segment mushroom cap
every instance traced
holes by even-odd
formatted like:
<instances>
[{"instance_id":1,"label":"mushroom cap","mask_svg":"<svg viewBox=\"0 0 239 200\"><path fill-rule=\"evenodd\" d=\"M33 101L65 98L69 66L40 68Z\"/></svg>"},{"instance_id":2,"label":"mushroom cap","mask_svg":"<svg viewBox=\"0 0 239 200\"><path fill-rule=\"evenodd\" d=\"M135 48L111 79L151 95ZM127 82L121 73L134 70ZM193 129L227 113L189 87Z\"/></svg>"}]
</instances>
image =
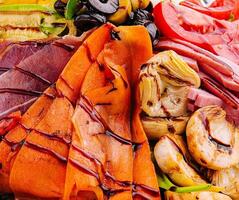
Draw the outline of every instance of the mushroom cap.
<instances>
[{"instance_id":1,"label":"mushroom cap","mask_svg":"<svg viewBox=\"0 0 239 200\"><path fill-rule=\"evenodd\" d=\"M210 169L218 170L231 167L239 162L239 132L237 128L231 123L226 120L226 112L221 108L217 106L208 106L200 109L195 112L191 117L188 122L186 130L186 134L188 147L189 151L194 159L201 165Z\"/></svg>"},{"instance_id":2,"label":"mushroom cap","mask_svg":"<svg viewBox=\"0 0 239 200\"><path fill-rule=\"evenodd\" d=\"M166 135L160 138L154 149L154 155L158 165L162 172L166 174L171 178L174 183L180 186L191 186L199 184L204 184L206 183L197 173L192 167L187 164L184 158L183 153L183 149L178 145L183 145L182 140L180 141L176 141L180 138L174 139L174 136L170 136Z\"/></svg>"},{"instance_id":3,"label":"mushroom cap","mask_svg":"<svg viewBox=\"0 0 239 200\"><path fill-rule=\"evenodd\" d=\"M224 188L223 193L228 195L234 199L239 199L239 166L237 165L230 168L225 169L221 170L215 171L212 176L212 184L213 184L217 186L222 187Z\"/></svg>"},{"instance_id":4,"label":"mushroom cap","mask_svg":"<svg viewBox=\"0 0 239 200\"><path fill-rule=\"evenodd\" d=\"M146 133L149 139L158 139L162 136L168 134L177 134L175 135L183 134L186 128L187 122L189 118L190 117L186 117L166 118L154 118L145 116L141 118L141 120L144 130Z\"/></svg>"}]
</instances>

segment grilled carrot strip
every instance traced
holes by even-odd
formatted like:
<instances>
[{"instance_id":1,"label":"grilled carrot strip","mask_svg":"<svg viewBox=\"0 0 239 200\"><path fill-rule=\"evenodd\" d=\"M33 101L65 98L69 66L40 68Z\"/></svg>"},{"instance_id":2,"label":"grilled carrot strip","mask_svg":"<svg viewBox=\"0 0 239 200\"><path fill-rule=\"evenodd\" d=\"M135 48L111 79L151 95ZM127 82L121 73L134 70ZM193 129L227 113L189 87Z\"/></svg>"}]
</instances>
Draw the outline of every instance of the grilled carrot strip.
<instances>
[{"instance_id":1,"label":"grilled carrot strip","mask_svg":"<svg viewBox=\"0 0 239 200\"><path fill-rule=\"evenodd\" d=\"M110 40L110 33L113 27L111 24L105 24L98 29L92 34L90 36L83 44L73 56L66 66L59 78L56 84L57 89L61 94L69 99L73 102L75 102L79 94L81 85L86 73L91 65L95 60L100 52L103 48L105 43Z\"/></svg>"},{"instance_id":2,"label":"grilled carrot strip","mask_svg":"<svg viewBox=\"0 0 239 200\"><path fill-rule=\"evenodd\" d=\"M64 199L76 198L89 199L103 199L107 197L109 199L132 199L132 184L133 178L132 174L133 170L133 159L129 116L130 106L130 87L124 67L114 64L108 60L105 63L104 55L105 49L104 49L98 57L96 62L91 67L86 75L81 91L82 94L78 100L77 106L72 120L74 128L72 144L69 155L66 178ZM108 48L106 44L105 48Z\"/></svg>"},{"instance_id":3,"label":"grilled carrot strip","mask_svg":"<svg viewBox=\"0 0 239 200\"><path fill-rule=\"evenodd\" d=\"M53 99L49 97L56 94L55 93L53 89L49 88L45 93L49 95L44 95L39 98L29 109L22 117L20 121L20 126L19 124L9 132L5 136L1 142L0 145L0 161L1 165L0 172L0 192L10 192L11 190L9 186L9 177L12 165L15 159L16 155L23 144L24 141L27 135L27 130L23 127L34 128L45 115L53 100Z\"/></svg>"},{"instance_id":4,"label":"grilled carrot strip","mask_svg":"<svg viewBox=\"0 0 239 200\"><path fill-rule=\"evenodd\" d=\"M132 134L133 140L136 144L134 150L134 182L136 186L135 189L135 194L134 199L148 198L153 200L160 199L160 194L155 171L154 166L151 160L151 154L149 146L146 135L142 126L142 124L140 118L141 111L140 106L139 95L140 94L136 93L136 105L133 116L132 123Z\"/></svg>"}]
</instances>

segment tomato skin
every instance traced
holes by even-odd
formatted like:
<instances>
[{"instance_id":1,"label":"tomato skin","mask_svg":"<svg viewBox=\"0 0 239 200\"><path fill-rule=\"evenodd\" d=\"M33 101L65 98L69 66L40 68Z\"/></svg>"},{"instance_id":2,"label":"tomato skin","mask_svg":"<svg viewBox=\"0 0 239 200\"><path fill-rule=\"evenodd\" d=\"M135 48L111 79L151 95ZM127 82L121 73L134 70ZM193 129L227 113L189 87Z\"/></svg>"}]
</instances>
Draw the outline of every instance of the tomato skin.
<instances>
[{"instance_id":1,"label":"tomato skin","mask_svg":"<svg viewBox=\"0 0 239 200\"><path fill-rule=\"evenodd\" d=\"M223 40L220 32L211 34L206 33L202 34L203 30L204 30L211 26L215 29L217 28L213 27L219 25L222 27L227 27L229 24L223 22L215 25L213 19L209 17L191 9L180 5L175 5L169 2L158 3L154 9L155 22L159 30L166 36L170 38L176 38L189 41L189 42L193 41L193 43L198 45L206 49L211 48L210 45L211 43L215 44L219 44L223 42Z\"/></svg>"},{"instance_id":2,"label":"tomato skin","mask_svg":"<svg viewBox=\"0 0 239 200\"><path fill-rule=\"evenodd\" d=\"M175 5L168 1L157 4L153 12L155 20L155 24L163 35L169 38L175 38L187 41L210 51L218 55L225 57L238 64L239 64L239 44L239 33L238 29L239 25L239 20L231 22L224 20L220 20L216 19L184 6L180 5Z\"/></svg>"},{"instance_id":3,"label":"tomato skin","mask_svg":"<svg viewBox=\"0 0 239 200\"><path fill-rule=\"evenodd\" d=\"M181 5L188 7L197 11L205 14L215 18L217 19L221 19L228 20L233 16L234 21L235 20L238 19L239 15L239 2L236 0L218 0L213 3L210 7L203 7L200 0L186 0L182 2L181 1Z\"/></svg>"}]
</instances>

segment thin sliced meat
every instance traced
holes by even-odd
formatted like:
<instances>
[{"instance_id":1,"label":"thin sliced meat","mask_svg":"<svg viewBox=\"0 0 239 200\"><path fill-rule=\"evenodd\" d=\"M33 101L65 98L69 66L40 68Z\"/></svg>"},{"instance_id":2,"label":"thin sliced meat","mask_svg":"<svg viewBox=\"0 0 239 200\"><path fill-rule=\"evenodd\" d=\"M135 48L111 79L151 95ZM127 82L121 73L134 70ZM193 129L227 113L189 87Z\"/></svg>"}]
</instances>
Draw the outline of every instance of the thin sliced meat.
<instances>
[{"instance_id":1,"label":"thin sliced meat","mask_svg":"<svg viewBox=\"0 0 239 200\"><path fill-rule=\"evenodd\" d=\"M77 49L81 43L81 40L74 39L70 44L66 43L70 39L66 38L64 39L60 39L53 42L49 45L45 45L42 49L38 51L21 62L11 70L5 73L0 76L0 119L14 111L19 110L23 113L27 110L32 103L36 100L36 97L39 97L45 89L55 82L68 61Z\"/></svg>"},{"instance_id":2,"label":"thin sliced meat","mask_svg":"<svg viewBox=\"0 0 239 200\"><path fill-rule=\"evenodd\" d=\"M223 101L219 98L201 89L194 88L190 88L188 95L188 99L190 100L188 104L188 109L193 112L197 109L203 107L211 105L217 105L221 107L223 105Z\"/></svg>"},{"instance_id":3,"label":"thin sliced meat","mask_svg":"<svg viewBox=\"0 0 239 200\"><path fill-rule=\"evenodd\" d=\"M199 73L202 83L202 87L206 89L208 91L215 95L224 101L224 103L230 106L234 109L238 109L239 107L239 98L238 98L234 95L230 91L226 89L210 77L207 75L201 72Z\"/></svg>"},{"instance_id":4,"label":"thin sliced meat","mask_svg":"<svg viewBox=\"0 0 239 200\"><path fill-rule=\"evenodd\" d=\"M169 50L167 49L173 50L180 54L181 55L189 57L199 62L208 64L209 65L215 69L228 76L232 76L233 75L233 71L223 63L220 63L212 53L205 50L201 49L203 51L199 51L197 48L196 50L192 48L191 49L191 45L187 46L180 40L179 40L173 41L169 39L164 39L158 43L156 48L159 50ZM210 56L208 55L212 55L212 57ZM205 53L205 51L207 52L208 53ZM178 41L179 41L181 42L179 43Z\"/></svg>"},{"instance_id":5,"label":"thin sliced meat","mask_svg":"<svg viewBox=\"0 0 239 200\"><path fill-rule=\"evenodd\" d=\"M239 83L237 75L234 75L231 77L226 76L217 71L208 65L203 63L200 63L200 67L201 71L202 71L207 74L214 78L216 80L220 83L226 88L233 91L239 92Z\"/></svg>"},{"instance_id":6,"label":"thin sliced meat","mask_svg":"<svg viewBox=\"0 0 239 200\"><path fill-rule=\"evenodd\" d=\"M88 48L91 50L93 39L98 38L96 42L99 44L98 48L93 48L95 57L102 50L103 46L110 38L109 36L112 26L107 24L94 31L84 42L69 62L58 80L62 81L62 77L67 74L73 75L65 78L62 86L60 83L56 85L57 94L48 110L46 114L34 129L29 133L25 139L25 142L17 155L12 167L10 175L10 188L19 196L34 196L40 198L61 198L64 191L64 187L66 170L66 166L69 150L69 145L71 138L71 119L74 109L73 104L75 104L74 98L79 94L78 88L80 88L84 77L86 72L92 63ZM83 58L84 58L83 63L90 63L87 65L79 65L75 66L76 63L81 63ZM65 83L74 83L73 88L72 86ZM70 92L72 96L64 96ZM104 33L104 36L99 34ZM14 134L18 134L15 131ZM34 155L33 157L29 155Z\"/></svg>"},{"instance_id":7,"label":"thin sliced meat","mask_svg":"<svg viewBox=\"0 0 239 200\"><path fill-rule=\"evenodd\" d=\"M194 71L199 72L199 67L197 61L189 57L184 56L180 55L183 59Z\"/></svg>"},{"instance_id":8,"label":"thin sliced meat","mask_svg":"<svg viewBox=\"0 0 239 200\"><path fill-rule=\"evenodd\" d=\"M11 190L9 186L9 177L12 166L17 155L30 130L35 128L42 119L43 119L51 105L56 95L56 90L51 85L44 93L40 98L36 97L33 98L34 102L37 98L38 99L28 110L22 117L20 124L12 130L5 136L0 144L0 163L2 163L0 171L0 192L10 192ZM85 35L80 38L70 37L63 38L65 40L58 40L55 44L59 48L63 47L67 49L73 49L77 44L81 43L86 39L88 35ZM79 84L81 84L81 80L79 80ZM70 66L68 70L71 70Z\"/></svg>"},{"instance_id":9,"label":"thin sliced meat","mask_svg":"<svg viewBox=\"0 0 239 200\"><path fill-rule=\"evenodd\" d=\"M29 41L30 42L9 43L11 44L6 45L5 49L0 53L0 74L1 74L7 71L17 65L22 61L32 55L36 52L41 49L46 45L50 45L50 41L46 41L38 42L37 41L33 42Z\"/></svg>"}]
</instances>

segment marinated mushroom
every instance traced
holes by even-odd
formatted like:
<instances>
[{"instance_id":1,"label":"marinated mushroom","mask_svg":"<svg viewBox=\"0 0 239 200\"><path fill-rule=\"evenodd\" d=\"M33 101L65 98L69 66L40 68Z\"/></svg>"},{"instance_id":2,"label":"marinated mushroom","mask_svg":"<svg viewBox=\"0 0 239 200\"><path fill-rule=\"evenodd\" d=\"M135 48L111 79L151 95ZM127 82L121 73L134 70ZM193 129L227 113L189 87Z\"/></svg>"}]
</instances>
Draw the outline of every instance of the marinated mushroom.
<instances>
[{"instance_id":1,"label":"marinated mushroom","mask_svg":"<svg viewBox=\"0 0 239 200\"><path fill-rule=\"evenodd\" d=\"M183 144L182 140L175 140L175 135L174 137L166 135L160 138L154 149L154 155L158 165L162 172L168 175L174 183L180 186L191 186L195 185L204 184L206 183L191 166L189 166L185 160L184 154L185 148ZM180 136L176 137L179 138Z\"/></svg>"},{"instance_id":2,"label":"marinated mushroom","mask_svg":"<svg viewBox=\"0 0 239 200\"><path fill-rule=\"evenodd\" d=\"M190 87L196 87L196 88L200 86L200 79L197 73L192 70L182 59L182 58L172 51L166 51L157 54L152 58L144 65L142 67L140 72L139 83L141 107L142 111L148 116L146 119L142 119L142 122L145 128L147 135L151 138L158 138L164 134L169 133L175 132L177 134L182 134L185 130L185 126L187 122L188 111L187 110L187 98L189 91ZM178 119L176 118L181 117L180 122L176 120L172 120L171 118ZM184 119L181 121L182 117Z\"/></svg>"},{"instance_id":3,"label":"marinated mushroom","mask_svg":"<svg viewBox=\"0 0 239 200\"><path fill-rule=\"evenodd\" d=\"M119 1L117 0L108 0L104 1L100 0L88 0L89 5L95 9L96 10L105 14L112 14L116 12L119 7Z\"/></svg>"},{"instance_id":4,"label":"marinated mushroom","mask_svg":"<svg viewBox=\"0 0 239 200\"><path fill-rule=\"evenodd\" d=\"M225 169L221 170L215 171L212 176L212 184L216 185L217 186L226 188L222 191L222 192L228 195L232 198L235 199L239 199L239 165L237 165L230 168Z\"/></svg>"},{"instance_id":5,"label":"marinated mushroom","mask_svg":"<svg viewBox=\"0 0 239 200\"><path fill-rule=\"evenodd\" d=\"M144 129L148 136L149 137L152 139L158 139L162 136L167 134L170 133L178 135L183 133L186 128L187 122L189 118L190 117L184 117L166 118L154 117L154 118L146 116L143 116L141 119L142 124Z\"/></svg>"},{"instance_id":6,"label":"marinated mushroom","mask_svg":"<svg viewBox=\"0 0 239 200\"><path fill-rule=\"evenodd\" d=\"M206 191L200 192L182 193L178 193L169 191L166 191L165 194L165 199L168 200L232 200L229 196L219 193L214 192L210 192Z\"/></svg>"},{"instance_id":7,"label":"marinated mushroom","mask_svg":"<svg viewBox=\"0 0 239 200\"><path fill-rule=\"evenodd\" d=\"M208 106L200 109L195 112L191 117L186 128L186 132L188 148L193 158L201 165L210 169L218 170L231 167L239 162L239 132L235 125L226 120L226 112L221 108L217 106Z\"/></svg>"}]
</instances>

